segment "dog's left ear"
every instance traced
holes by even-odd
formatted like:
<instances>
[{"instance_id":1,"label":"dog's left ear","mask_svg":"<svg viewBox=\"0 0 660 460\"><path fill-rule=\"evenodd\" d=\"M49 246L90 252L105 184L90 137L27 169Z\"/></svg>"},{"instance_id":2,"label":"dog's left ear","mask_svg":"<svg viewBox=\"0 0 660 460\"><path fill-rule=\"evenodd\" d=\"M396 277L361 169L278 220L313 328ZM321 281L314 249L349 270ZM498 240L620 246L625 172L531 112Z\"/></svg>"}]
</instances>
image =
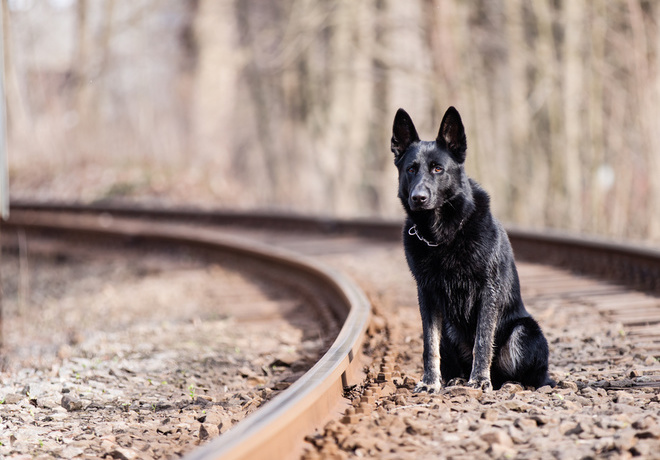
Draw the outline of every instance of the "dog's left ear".
<instances>
[{"instance_id":1,"label":"dog's left ear","mask_svg":"<svg viewBox=\"0 0 660 460\"><path fill-rule=\"evenodd\" d=\"M460 116L457 110L452 106L447 109L442 120L436 141L438 145L448 150L459 163L463 163L466 157L467 143L464 127Z\"/></svg>"},{"instance_id":2,"label":"dog's left ear","mask_svg":"<svg viewBox=\"0 0 660 460\"><path fill-rule=\"evenodd\" d=\"M419 137L411 118L406 111L400 108L396 113L393 126L393 134L391 140L391 149L395 156L395 163L400 159L403 154L413 142L419 141Z\"/></svg>"}]
</instances>

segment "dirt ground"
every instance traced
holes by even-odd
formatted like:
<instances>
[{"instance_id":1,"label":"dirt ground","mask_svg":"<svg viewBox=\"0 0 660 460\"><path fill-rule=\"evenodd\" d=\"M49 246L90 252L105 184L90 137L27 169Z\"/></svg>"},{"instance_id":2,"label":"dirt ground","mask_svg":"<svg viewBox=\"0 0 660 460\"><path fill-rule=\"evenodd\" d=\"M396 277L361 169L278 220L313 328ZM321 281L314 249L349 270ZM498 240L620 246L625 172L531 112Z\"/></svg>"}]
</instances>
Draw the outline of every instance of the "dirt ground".
<instances>
[{"instance_id":1,"label":"dirt ground","mask_svg":"<svg viewBox=\"0 0 660 460\"><path fill-rule=\"evenodd\" d=\"M11 332L6 319L4 331L15 342L47 320L61 322L46 343L27 340L39 353L15 350L2 375L0 455L29 456L142 458L175 456L222 431L288 384L310 361L318 341L286 322L274 327L256 325L250 337L236 334L249 322L218 310L217 305L250 303L240 298L255 289L239 274L184 257L171 267L160 259L141 256L123 264L124 253L74 271L71 256L56 253L43 257L52 275L30 277L30 293L52 278L52 296L59 296L55 314L41 302L40 316L22 313L24 332ZM414 283L406 267L400 244L345 238L328 238L254 233L272 243L311 256L351 275L366 292L375 306L374 332L364 349L371 361L366 379L349 392L355 407L306 437L307 458L547 458L660 458L660 367L655 352L603 308L611 299L639 295L619 287L537 264L518 263L526 306L543 327L550 346L550 371L559 386L534 390L511 384L489 394L459 386L447 388L436 395L411 393L422 372L422 340ZM13 253L16 275L13 311L21 312L20 252ZM259 285L257 293L295 310L284 295ZM55 274L73 282L62 296ZM76 305L85 307L76 321L65 320ZM276 306L260 296L263 311L275 311ZM111 280L112 290L94 283L97 279ZM101 318L87 328L71 326L93 320L97 315ZM168 330L169 341L158 341L156 333ZM26 361L28 356L44 356L42 363ZM292 352L295 337L300 341L300 351ZM117 311L105 317L101 306Z\"/></svg>"},{"instance_id":2,"label":"dirt ground","mask_svg":"<svg viewBox=\"0 0 660 460\"><path fill-rule=\"evenodd\" d=\"M508 384L500 390L488 393L464 387L449 387L437 395L415 394L411 391L423 373L421 329L414 283L406 267L400 245L394 244L388 248L380 246L354 254L323 255L324 261L348 271L368 293L387 331L386 336L373 338L367 349L374 359L367 378L356 390L354 399L355 413L347 413L306 438L310 446L305 458L471 458L573 459L578 458L660 458L660 367L655 353L644 349L638 338L631 337L624 328L602 312L599 306L609 298L608 292L626 293L625 289L587 278L577 277L566 271L533 264L519 263L524 299L529 310L541 324L550 345L550 372L558 384L556 388L525 389L516 384Z\"/></svg>"},{"instance_id":3,"label":"dirt ground","mask_svg":"<svg viewBox=\"0 0 660 460\"><path fill-rule=\"evenodd\" d=\"M92 247L62 244L28 238L17 246L6 247L2 255L3 307L3 351L0 378L0 458L169 458L178 456L226 430L287 387L315 363L332 337L333 331L323 331L300 298L289 290L251 275L248 269L227 268L184 251L154 252L114 247Z\"/></svg>"}]
</instances>

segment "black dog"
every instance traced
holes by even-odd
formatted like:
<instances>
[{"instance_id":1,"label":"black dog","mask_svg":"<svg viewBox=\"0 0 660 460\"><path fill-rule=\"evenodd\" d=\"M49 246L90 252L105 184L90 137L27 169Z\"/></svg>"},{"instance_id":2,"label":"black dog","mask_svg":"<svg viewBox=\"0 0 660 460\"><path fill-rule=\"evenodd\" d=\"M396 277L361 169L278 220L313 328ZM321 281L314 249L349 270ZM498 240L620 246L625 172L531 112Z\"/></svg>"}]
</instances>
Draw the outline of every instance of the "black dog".
<instances>
[{"instance_id":1,"label":"black dog","mask_svg":"<svg viewBox=\"0 0 660 460\"><path fill-rule=\"evenodd\" d=\"M417 283L419 304L423 326L424 352L424 374L414 391L438 391L444 383L452 385L467 381L468 386L489 390L511 380L535 387L555 384L548 375L548 344L539 326L526 310L521 298L519 280L510 243L506 232L490 212L489 196L476 182L467 177L464 168L467 146L464 128L459 114L453 106L445 112L436 141L420 141L410 116L400 108L394 120L391 146L399 173L399 196L407 214L403 240L407 262Z\"/></svg>"}]
</instances>

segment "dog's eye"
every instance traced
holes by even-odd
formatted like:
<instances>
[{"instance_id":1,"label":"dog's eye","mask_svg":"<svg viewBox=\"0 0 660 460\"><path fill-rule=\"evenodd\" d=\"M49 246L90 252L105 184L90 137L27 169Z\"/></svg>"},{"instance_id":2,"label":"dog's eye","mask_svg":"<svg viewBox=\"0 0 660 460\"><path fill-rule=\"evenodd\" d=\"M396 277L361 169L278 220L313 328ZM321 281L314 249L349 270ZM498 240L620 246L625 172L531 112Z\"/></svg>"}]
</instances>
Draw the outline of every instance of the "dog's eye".
<instances>
[{"instance_id":1,"label":"dog's eye","mask_svg":"<svg viewBox=\"0 0 660 460\"><path fill-rule=\"evenodd\" d=\"M416 173L417 168L414 166L412 166L407 169L407 172L412 174Z\"/></svg>"},{"instance_id":2,"label":"dog's eye","mask_svg":"<svg viewBox=\"0 0 660 460\"><path fill-rule=\"evenodd\" d=\"M438 165L434 165L432 168L432 172L438 174L442 173L444 171L442 167Z\"/></svg>"}]
</instances>

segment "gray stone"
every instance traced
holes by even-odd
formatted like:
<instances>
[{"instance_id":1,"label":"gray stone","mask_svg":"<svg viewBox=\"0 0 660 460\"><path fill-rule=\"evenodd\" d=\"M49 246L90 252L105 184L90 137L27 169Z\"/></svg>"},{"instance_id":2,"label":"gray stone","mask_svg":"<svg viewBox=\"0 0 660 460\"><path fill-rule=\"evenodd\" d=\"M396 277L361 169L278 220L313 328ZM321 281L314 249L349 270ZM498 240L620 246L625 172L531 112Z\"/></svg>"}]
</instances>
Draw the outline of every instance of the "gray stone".
<instances>
[{"instance_id":1,"label":"gray stone","mask_svg":"<svg viewBox=\"0 0 660 460\"><path fill-rule=\"evenodd\" d=\"M70 394L65 394L62 398L61 402L61 406L65 408L68 412L82 410L83 406L82 401Z\"/></svg>"},{"instance_id":2,"label":"gray stone","mask_svg":"<svg viewBox=\"0 0 660 460\"><path fill-rule=\"evenodd\" d=\"M518 428L524 431L533 430L531 429L536 429L538 425L536 420L531 418L518 418L514 421L514 425Z\"/></svg>"},{"instance_id":3,"label":"gray stone","mask_svg":"<svg viewBox=\"0 0 660 460\"><path fill-rule=\"evenodd\" d=\"M203 441L217 437L220 433L217 425L211 424L201 423L199 429L199 439Z\"/></svg>"},{"instance_id":4,"label":"gray stone","mask_svg":"<svg viewBox=\"0 0 660 460\"><path fill-rule=\"evenodd\" d=\"M503 384L499 391L501 391L511 393L517 393L523 391L523 387L519 384L510 382Z\"/></svg>"},{"instance_id":5,"label":"gray stone","mask_svg":"<svg viewBox=\"0 0 660 460\"><path fill-rule=\"evenodd\" d=\"M67 446L60 452L60 456L63 458L69 459L80 456L85 452L82 448L74 446Z\"/></svg>"},{"instance_id":6,"label":"gray stone","mask_svg":"<svg viewBox=\"0 0 660 460\"><path fill-rule=\"evenodd\" d=\"M617 391L616 394L615 402L619 404L625 404L630 405L634 404L635 400L634 396L628 392L624 391Z\"/></svg>"},{"instance_id":7,"label":"gray stone","mask_svg":"<svg viewBox=\"0 0 660 460\"><path fill-rule=\"evenodd\" d=\"M118 448L106 454L113 458L119 460L132 460L137 458L137 454L129 449L123 448Z\"/></svg>"},{"instance_id":8,"label":"gray stone","mask_svg":"<svg viewBox=\"0 0 660 460\"><path fill-rule=\"evenodd\" d=\"M480 438L484 441L490 446L497 444L501 445L505 447L509 447L513 446L513 442L511 438L507 433L502 430L489 430L480 434Z\"/></svg>"},{"instance_id":9,"label":"gray stone","mask_svg":"<svg viewBox=\"0 0 660 460\"><path fill-rule=\"evenodd\" d=\"M16 404L20 403L24 398L25 400L25 396L20 394L19 394L12 393L5 396L4 401L5 404Z\"/></svg>"},{"instance_id":10,"label":"gray stone","mask_svg":"<svg viewBox=\"0 0 660 460\"><path fill-rule=\"evenodd\" d=\"M557 387L561 389L567 389L573 391L578 391L578 385L574 382L562 380L557 383Z\"/></svg>"}]
</instances>

